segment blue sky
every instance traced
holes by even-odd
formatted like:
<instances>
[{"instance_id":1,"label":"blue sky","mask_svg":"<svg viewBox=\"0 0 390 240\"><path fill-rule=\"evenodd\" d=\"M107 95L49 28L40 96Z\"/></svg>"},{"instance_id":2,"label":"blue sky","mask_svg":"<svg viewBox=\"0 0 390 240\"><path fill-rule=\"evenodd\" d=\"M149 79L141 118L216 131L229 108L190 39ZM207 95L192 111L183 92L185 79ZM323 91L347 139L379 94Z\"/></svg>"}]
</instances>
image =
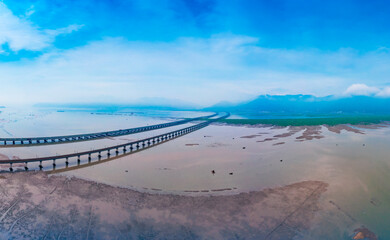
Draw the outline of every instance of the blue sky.
<instances>
[{"instance_id":1,"label":"blue sky","mask_svg":"<svg viewBox=\"0 0 390 240\"><path fill-rule=\"evenodd\" d=\"M0 2L0 81L1 87L0 104L28 104L42 102L105 102L132 103L148 101L159 101L163 98L205 106L222 101L240 101L250 99L260 94L311 94L322 96L330 94L341 95L371 95L381 97L390 97L390 32L387 27L390 20L390 3L381 1L346 0L342 1L296 0L193 0L189 1L171 0L123 0L100 1L95 0L61 1L5 0Z\"/></svg>"}]
</instances>

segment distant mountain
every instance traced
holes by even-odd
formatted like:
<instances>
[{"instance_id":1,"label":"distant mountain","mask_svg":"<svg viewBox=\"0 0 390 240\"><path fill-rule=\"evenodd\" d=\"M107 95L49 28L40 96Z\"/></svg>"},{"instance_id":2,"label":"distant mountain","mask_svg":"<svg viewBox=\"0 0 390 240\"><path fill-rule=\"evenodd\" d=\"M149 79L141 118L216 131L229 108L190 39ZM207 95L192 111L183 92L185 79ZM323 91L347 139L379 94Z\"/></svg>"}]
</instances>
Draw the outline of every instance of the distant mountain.
<instances>
[{"instance_id":1,"label":"distant mountain","mask_svg":"<svg viewBox=\"0 0 390 240\"><path fill-rule=\"evenodd\" d=\"M390 98L383 98L368 96L337 97L335 96L317 97L310 95L262 95L251 101L235 105L217 104L204 110L223 111L227 111L241 113L321 113L390 113Z\"/></svg>"}]
</instances>

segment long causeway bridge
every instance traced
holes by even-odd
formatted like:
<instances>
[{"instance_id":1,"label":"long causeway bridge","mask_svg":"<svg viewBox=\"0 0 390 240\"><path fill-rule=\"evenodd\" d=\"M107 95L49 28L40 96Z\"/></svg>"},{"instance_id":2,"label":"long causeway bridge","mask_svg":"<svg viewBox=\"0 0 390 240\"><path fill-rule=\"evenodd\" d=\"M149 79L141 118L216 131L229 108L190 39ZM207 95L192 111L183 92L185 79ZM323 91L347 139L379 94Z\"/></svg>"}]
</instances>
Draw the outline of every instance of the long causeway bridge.
<instances>
[{"instance_id":1,"label":"long causeway bridge","mask_svg":"<svg viewBox=\"0 0 390 240\"><path fill-rule=\"evenodd\" d=\"M68 167L70 160L77 161L78 166L83 162L87 162L84 164L89 164L93 161L100 161L103 159L108 159L112 157L117 157L126 155L147 149L152 147L195 131L205 127L211 123L231 116L227 113L220 117L211 119L209 118L202 122L195 125L166 133L151 137L126 143L103 148L87 151L69 154L60 155L43 157L21 159L5 160L0 160L0 165L9 164L9 171L13 171L13 164L24 164L24 169L29 171L29 164L35 163L39 163L38 167L42 171L44 167L43 162L51 162L52 168L48 170L55 170L58 161L65 161L65 167Z\"/></svg>"},{"instance_id":2,"label":"long causeway bridge","mask_svg":"<svg viewBox=\"0 0 390 240\"><path fill-rule=\"evenodd\" d=\"M82 134L72 135L57 136L39 137L17 138L0 138L0 147L11 146L26 146L31 145L50 144L71 143L69 142L85 141L99 139L107 137L114 137L133 134L148 131L164 128L180 125L191 122L195 121L208 119L214 117L218 115L217 113L211 115L192 118L171 122L153 125L134 128L124 129L102 132Z\"/></svg>"}]
</instances>

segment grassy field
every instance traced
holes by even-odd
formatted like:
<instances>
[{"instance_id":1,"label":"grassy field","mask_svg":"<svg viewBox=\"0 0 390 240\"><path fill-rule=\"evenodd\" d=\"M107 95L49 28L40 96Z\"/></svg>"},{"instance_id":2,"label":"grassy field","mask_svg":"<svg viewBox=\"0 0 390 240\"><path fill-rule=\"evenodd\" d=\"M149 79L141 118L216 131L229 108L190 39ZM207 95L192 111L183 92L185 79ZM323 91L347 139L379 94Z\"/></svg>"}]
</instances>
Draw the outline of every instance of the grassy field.
<instances>
[{"instance_id":1,"label":"grassy field","mask_svg":"<svg viewBox=\"0 0 390 240\"><path fill-rule=\"evenodd\" d=\"M327 117L305 118L283 118L277 119L279 118L273 119L224 119L219 121L219 122L231 124L245 124L252 125L261 124L265 124L281 126L300 126L327 125L350 124L354 125L361 124L376 124L380 123L384 121L390 121L390 115L370 115L368 116L347 116Z\"/></svg>"}]
</instances>

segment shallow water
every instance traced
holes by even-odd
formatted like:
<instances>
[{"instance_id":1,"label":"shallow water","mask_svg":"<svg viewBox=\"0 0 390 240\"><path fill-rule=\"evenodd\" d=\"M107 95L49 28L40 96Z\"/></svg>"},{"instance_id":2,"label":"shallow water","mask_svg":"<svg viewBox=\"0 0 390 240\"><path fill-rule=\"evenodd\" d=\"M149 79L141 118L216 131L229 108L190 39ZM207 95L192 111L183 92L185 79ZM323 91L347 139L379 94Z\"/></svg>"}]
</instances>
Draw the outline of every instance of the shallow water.
<instances>
[{"instance_id":1,"label":"shallow water","mask_svg":"<svg viewBox=\"0 0 390 240\"><path fill-rule=\"evenodd\" d=\"M154 148L102 164L65 173L65 174L152 192L162 188L163 192L195 195L202 194L231 194L279 186L306 180L319 180L329 183L329 189L323 196L321 205L323 209L318 212L313 228L308 233L302 233L298 239L349 239L353 230L363 225L367 227L384 239L390 239L388 219L390 214L390 168L389 151L388 145L390 133L390 128L366 130L364 135L344 131L340 135L323 129L323 139L300 142L294 140L299 134L273 141L260 143L256 141L287 131L285 129L254 128L223 126L210 126L206 128ZM257 133L268 133L254 138L240 138ZM232 189L221 192L211 192L218 189ZM285 144L273 145L277 142L285 142ZM210 192L192 192L201 190Z\"/></svg>"},{"instance_id":2,"label":"shallow water","mask_svg":"<svg viewBox=\"0 0 390 240\"><path fill-rule=\"evenodd\" d=\"M124 187L128 187L142 191L196 195L213 194L232 194L269 188L307 180L319 180L329 183L328 191L321 198L321 209L317 214L312 227L309 231L298 235L297 239L349 239L354 229L363 225L379 235L380 239L390 239L389 223L390 209L390 149L387 145L390 141L390 128L362 129L364 134L343 131L339 134L329 131L323 126L321 130L324 138L300 142L295 141L302 132L272 141L256 142L287 132L287 128L255 128L213 125L208 127L144 151L99 164L61 173ZM99 131L152 124L174 120L175 117L193 117L209 113L166 113L165 118L160 118L155 112L151 116L141 115L98 115L85 112L47 112L31 116L15 115L4 113L0 114L2 128L15 136L23 136L24 131L32 136ZM0 148L0 153L9 156L31 157L35 154L44 155L85 150L157 134L157 130L146 133L96 141L26 148ZM1 132L1 136L6 136L6 132ZM160 129L163 133L169 129Z\"/></svg>"}]
</instances>

